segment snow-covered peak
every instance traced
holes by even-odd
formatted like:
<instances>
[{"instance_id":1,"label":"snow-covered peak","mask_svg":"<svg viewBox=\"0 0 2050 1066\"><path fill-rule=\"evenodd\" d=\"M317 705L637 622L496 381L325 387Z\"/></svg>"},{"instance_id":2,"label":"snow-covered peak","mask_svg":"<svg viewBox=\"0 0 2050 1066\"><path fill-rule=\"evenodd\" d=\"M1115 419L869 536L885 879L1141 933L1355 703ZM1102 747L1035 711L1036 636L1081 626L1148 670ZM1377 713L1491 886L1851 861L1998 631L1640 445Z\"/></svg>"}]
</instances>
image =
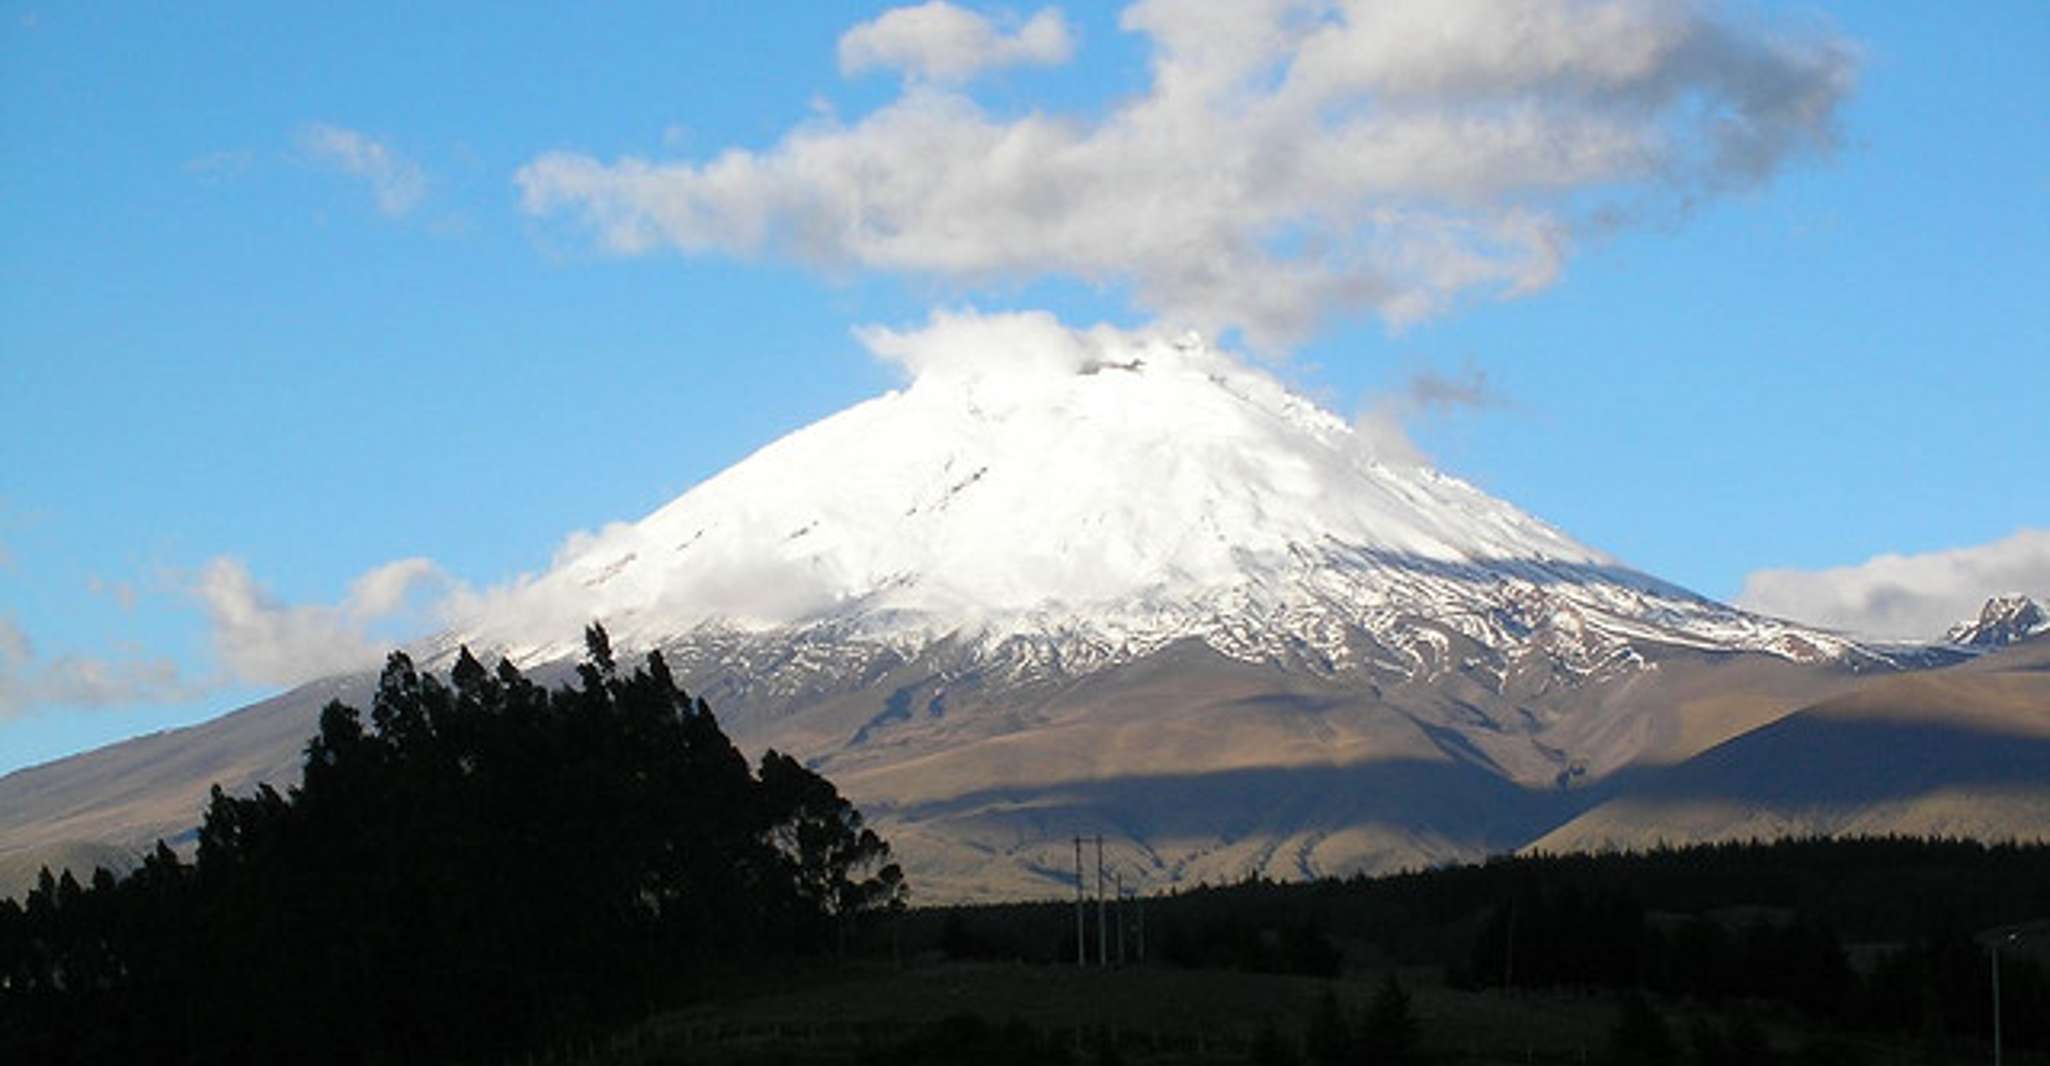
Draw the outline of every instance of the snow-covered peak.
<instances>
[{"instance_id":1,"label":"snow-covered peak","mask_svg":"<svg viewBox=\"0 0 2050 1066\"><path fill-rule=\"evenodd\" d=\"M916 375L908 385L781 438L637 523L615 525L571 543L552 571L503 595L494 615L520 620L536 606L574 618L603 618L619 633L675 633L706 622L755 630L857 615L877 624L942 633L1028 615L1060 615L1187 602L1209 593L1257 586L1332 547L1425 563L1472 564L1509 559L1610 566L1601 554L1459 480L1371 455L1347 423L1284 388L1272 377L1190 338L1066 329L1045 315L943 317L921 333L866 332L863 340ZM530 633L491 634L517 646Z\"/></svg>"},{"instance_id":2,"label":"snow-covered peak","mask_svg":"<svg viewBox=\"0 0 2050 1066\"><path fill-rule=\"evenodd\" d=\"M2050 613L2029 596L2016 593L1992 597L1986 602L1977 618L1960 622L1946 633L1945 639L1951 643L1979 647L1997 647L2009 645L2042 633L2050 632Z\"/></svg>"},{"instance_id":3,"label":"snow-covered peak","mask_svg":"<svg viewBox=\"0 0 2050 1066\"><path fill-rule=\"evenodd\" d=\"M573 537L547 573L486 594L451 638L537 660L575 650L561 639L595 617L627 645L713 648L788 637L857 663L878 652L907 657L950 641L988 674L1033 677L1082 673L1189 639L1241 660L1408 677L1470 667L1505 678L1532 654L1575 677L1635 667L1645 642L1815 659L1864 653L1843 638L1737 611L1633 571L1473 486L1400 457L1377 454L1368 438L1258 369L1189 337L1063 326L1047 314L937 316L925 330L863 330L862 341L907 372L908 384L783 437L641 520Z\"/></svg>"}]
</instances>

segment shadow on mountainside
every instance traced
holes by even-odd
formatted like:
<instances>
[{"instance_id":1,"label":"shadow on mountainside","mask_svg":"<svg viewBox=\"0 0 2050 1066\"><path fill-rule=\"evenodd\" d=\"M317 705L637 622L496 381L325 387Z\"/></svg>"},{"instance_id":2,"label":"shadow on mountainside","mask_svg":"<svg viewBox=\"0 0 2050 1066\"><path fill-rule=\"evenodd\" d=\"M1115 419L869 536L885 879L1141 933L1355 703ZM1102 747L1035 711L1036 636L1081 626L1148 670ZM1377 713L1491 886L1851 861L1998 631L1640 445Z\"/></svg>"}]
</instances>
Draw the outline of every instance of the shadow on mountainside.
<instances>
[{"instance_id":1,"label":"shadow on mountainside","mask_svg":"<svg viewBox=\"0 0 2050 1066\"><path fill-rule=\"evenodd\" d=\"M1852 806L1915 798L1943 788L2016 788L2050 794L2050 738L1949 723L1845 719L1801 712L1747 733L1673 766L1625 770L1586 790L1603 798L1652 798L1664 800L1716 799L1785 807Z\"/></svg>"},{"instance_id":2,"label":"shadow on mountainside","mask_svg":"<svg viewBox=\"0 0 2050 1066\"><path fill-rule=\"evenodd\" d=\"M1464 761L1382 760L1346 766L1297 766L1119 778L980 790L941 800L903 805L868 803L864 808L898 826L946 827L949 834L1026 842L1064 839L1082 827L1103 827L1156 850L1170 867L1178 846L1209 848L1255 841L1261 865L1287 847L1279 866L1304 876L1352 871L1312 868L1308 855L1324 838L1352 830L1389 844L1378 850L1410 866L1418 861L1468 860L1521 849L1602 805L1618 799L1710 800L1751 809L1848 811L1921 797L1941 790L2034 792L2050 803L2050 740L1954 724L1848 720L1803 713L1737 738L1682 764L1628 770L1586 787L1568 790L1522 787Z\"/></svg>"},{"instance_id":3,"label":"shadow on mountainside","mask_svg":"<svg viewBox=\"0 0 2050 1066\"><path fill-rule=\"evenodd\" d=\"M1117 778L978 790L940 800L899 805L870 801L863 808L898 823L994 821L1045 825L1047 839L1065 838L1077 824L1113 824L1138 839L1207 838L1235 841L1269 834L1324 833L1365 826L1458 842L1481 852L1511 849L1587 806L1582 793L1528 790L1463 762L1401 759L1342 766L1295 766Z\"/></svg>"}]
</instances>

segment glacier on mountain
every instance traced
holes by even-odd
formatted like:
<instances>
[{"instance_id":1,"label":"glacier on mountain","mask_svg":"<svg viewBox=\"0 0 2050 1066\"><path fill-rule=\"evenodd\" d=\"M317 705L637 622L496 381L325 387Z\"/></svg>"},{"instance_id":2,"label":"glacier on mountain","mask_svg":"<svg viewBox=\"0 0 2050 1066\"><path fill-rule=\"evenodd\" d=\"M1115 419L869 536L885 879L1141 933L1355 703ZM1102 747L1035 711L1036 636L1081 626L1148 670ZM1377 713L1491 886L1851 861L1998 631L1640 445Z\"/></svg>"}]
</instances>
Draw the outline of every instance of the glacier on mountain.
<instances>
[{"instance_id":1,"label":"glacier on mountain","mask_svg":"<svg viewBox=\"0 0 2050 1066\"><path fill-rule=\"evenodd\" d=\"M785 436L646 517L573 539L549 572L491 592L456 638L538 662L575 651L562 637L596 617L625 645L720 644L778 633L862 662L883 651L906 658L943 642L969 646L992 671L1024 678L1090 672L1191 638L1234 660L1412 678L1445 668L1444 639L1454 632L1495 653L1501 670L1536 655L1573 677L1641 668L1640 642L1765 653L1795 660L1877 660L1880 655L1840 636L1739 611L1633 570L1458 478L1375 454L1353 428L1254 367L1192 337L1067 328L1044 314L941 315L919 332L863 331L864 342L911 372L911 383Z\"/></svg>"}]
</instances>

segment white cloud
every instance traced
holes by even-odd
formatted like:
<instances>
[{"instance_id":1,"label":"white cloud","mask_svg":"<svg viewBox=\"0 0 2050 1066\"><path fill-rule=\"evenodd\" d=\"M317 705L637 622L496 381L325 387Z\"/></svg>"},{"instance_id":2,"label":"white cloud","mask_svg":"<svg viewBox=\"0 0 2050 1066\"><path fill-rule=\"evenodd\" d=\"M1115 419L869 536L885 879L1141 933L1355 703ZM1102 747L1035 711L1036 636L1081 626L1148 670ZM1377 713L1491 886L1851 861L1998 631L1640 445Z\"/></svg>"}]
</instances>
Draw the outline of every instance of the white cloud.
<instances>
[{"instance_id":1,"label":"white cloud","mask_svg":"<svg viewBox=\"0 0 2050 1066\"><path fill-rule=\"evenodd\" d=\"M2014 591L2050 600L2050 530L2024 529L2007 538L1984 545L1913 555L1883 554L1858 565L1812 571L1773 569L1750 573L1736 602L1748 609L1880 638L1935 639L1954 623L1977 616L1986 599Z\"/></svg>"},{"instance_id":2,"label":"white cloud","mask_svg":"<svg viewBox=\"0 0 2050 1066\"><path fill-rule=\"evenodd\" d=\"M418 206L425 196L427 187L426 174L419 165L382 143L358 131L322 123L311 123L301 129L297 140L301 149L314 159L366 181L372 189L379 210L389 217L403 216Z\"/></svg>"},{"instance_id":3,"label":"white cloud","mask_svg":"<svg viewBox=\"0 0 2050 1066\"><path fill-rule=\"evenodd\" d=\"M86 583L87 591L95 595L102 595L108 597L118 604L124 611L133 611L140 598L140 594L134 583L128 581L103 579L96 575L89 575Z\"/></svg>"},{"instance_id":4,"label":"white cloud","mask_svg":"<svg viewBox=\"0 0 2050 1066\"><path fill-rule=\"evenodd\" d=\"M379 626L406 621L414 594L424 587L447 587L449 582L432 562L417 558L403 559L374 568L352 582L348 595L338 604L284 604L258 585L244 564L226 556L208 562L190 588L210 617L213 646L223 668L241 682L280 686L376 665L396 641L380 634Z\"/></svg>"},{"instance_id":5,"label":"white cloud","mask_svg":"<svg viewBox=\"0 0 2050 1066\"><path fill-rule=\"evenodd\" d=\"M856 339L879 359L902 368L913 381L971 377L1001 377L1012 382L1069 376L1138 348L1138 335L1105 325L1079 330L1063 324L1051 312L1037 311L984 314L971 309L951 312L935 309L923 326L902 330L872 325L855 329Z\"/></svg>"},{"instance_id":6,"label":"white cloud","mask_svg":"<svg viewBox=\"0 0 2050 1066\"><path fill-rule=\"evenodd\" d=\"M109 657L69 654L46 658L38 654L26 632L8 618L0 615L0 721L38 706L95 707L172 702L200 697L231 682L282 687L324 676L376 666L391 649L446 622L447 611L464 602L468 593L429 560L410 557L375 567L353 580L341 602L334 604L284 604L259 585L242 562L226 556L210 560L185 587L206 612L218 667L204 676L189 675L173 660L123 652ZM113 596L125 609L133 606L135 591L130 583L92 578L88 590Z\"/></svg>"},{"instance_id":7,"label":"white cloud","mask_svg":"<svg viewBox=\"0 0 2050 1066\"><path fill-rule=\"evenodd\" d=\"M370 619L388 616L404 607L411 592L423 582L436 582L440 580L440 571L434 563L424 558L412 557L391 562L372 569L352 581L344 606L347 612L357 618Z\"/></svg>"},{"instance_id":8,"label":"white cloud","mask_svg":"<svg viewBox=\"0 0 2050 1066\"><path fill-rule=\"evenodd\" d=\"M609 250L631 255L660 248L786 258L832 273L860 267L972 285L1058 275L1129 287L1136 302L1178 328L1239 329L1261 348L1300 339L1329 317L1371 311L1396 324L1438 312L1463 295L1528 293L1553 282L1578 236L1767 179L1795 157L1828 152L1856 62L1844 41L1739 21L1682 0L1407 0L1391 3L1284 0L1239 4L1146 0L1126 8L1121 25L1152 42L1151 87L1102 114L993 116L968 91L938 83L943 51L899 43L896 62L917 73L893 101L849 124L828 113L804 120L766 150L730 149L694 163L550 153L529 161L515 176L527 212L575 214ZM850 40L936 41L940 33L883 32L890 15L848 36Z\"/></svg>"},{"instance_id":9,"label":"white cloud","mask_svg":"<svg viewBox=\"0 0 2050 1066\"><path fill-rule=\"evenodd\" d=\"M851 75L874 69L894 69L937 82L963 82L986 70L1018 65L1052 65L1066 62L1073 53L1073 40L1058 9L1043 8L1009 34L990 19L941 0L933 0L922 5L892 9L874 20L849 29L838 41L838 58L841 72Z\"/></svg>"},{"instance_id":10,"label":"white cloud","mask_svg":"<svg viewBox=\"0 0 2050 1066\"><path fill-rule=\"evenodd\" d=\"M1353 422L1353 441L1363 456L1384 464L1397 467L1416 467L1430 465L1430 458L1410 435L1405 414L1398 403L1383 396L1366 405Z\"/></svg>"},{"instance_id":11,"label":"white cloud","mask_svg":"<svg viewBox=\"0 0 2050 1066\"><path fill-rule=\"evenodd\" d=\"M68 654L49 659L39 656L26 632L10 619L0 615L0 722L34 708L47 705L87 708L188 699L203 693L208 687L185 677L171 660L128 657L113 659Z\"/></svg>"}]
</instances>

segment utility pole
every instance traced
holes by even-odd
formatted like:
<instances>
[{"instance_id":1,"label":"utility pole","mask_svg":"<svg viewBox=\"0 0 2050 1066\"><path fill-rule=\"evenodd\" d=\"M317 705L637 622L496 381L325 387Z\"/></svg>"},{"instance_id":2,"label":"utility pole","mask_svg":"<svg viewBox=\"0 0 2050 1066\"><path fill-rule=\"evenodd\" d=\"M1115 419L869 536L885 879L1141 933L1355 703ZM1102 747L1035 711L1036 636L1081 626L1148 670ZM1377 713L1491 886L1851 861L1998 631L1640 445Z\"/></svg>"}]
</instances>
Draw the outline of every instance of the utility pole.
<instances>
[{"instance_id":1,"label":"utility pole","mask_svg":"<svg viewBox=\"0 0 2050 1066\"><path fill-rule=\"evenodd\" d=\"M1144 896L1142 891L1135 890L1134 904L1136 909L1137 943L1136 947L1137 963L1143 967L1146 958L1144 931Z\"/></svg>"},{"instance_id":2,"label":"utility pole","mask_svg":"<svg viewBox=\"0 0 2050 1066\"><path fill-rule=\"evenodd\" d=\"M1086 908L1082 858L1082 838L1077 834L1074 838L1074 859L1076 894L1076 920L1077 958L1078 966L1087 967L1085 930L1086 916Z\"/></svg>"},{"instance_id":3,"label":"utility pole","mask_svg":"<svg viewBox=\"0 0 2050 1066\"><path fill-rule=\"evenodd\" d=\"M1122 874L1120 870L1114 874L1115 897L1118 904L1116 911L1117 950L1116 955L1118 968L1123 968L1126 961L1126 941L1124 919L1126 901L1122 886Z\"/></svg>"},{"instance_id":4,"label":"utility pole","mask_svg":"<svg viewBox=\"0 0 2050 1066\"><path fill-rule=\"evenodd\" d=\"M1990 943L1990 953L1992 964L1993 1036L1994 1066L2002 1066L2002 1037L2000 987L2000 968L1999 961L2000 939L1996 938Z\"/></svg>"},{"instance_id":5,"label":"utility pole","mask_svg":"<svg viewBox=\"0 0 2050 1066\"><path fill-rule=\"evenodd\" d=\"M1099 964L1105 966L1109 964L1107 909L1104 892L1105 886L1105 875L1103 845L1103 838L1099 832L1095 838L1097 857L1097 891L1099 934Z\"/></svg>"},{"instance_id":6,"label":"utility pole","mask_svg":"<svg viewBox=\"0 0 2050 1066\"><path fill-rule=\"evenodd\" d=\"M1973 939L1987 948L1991 970L1993 1059L1995 1066L2002 1066L2004 1059L2004 1035L2001 980L2001 954L2003 948L2018 949L2033 943L2039 950L2046 941L2050 941L2050 918L1991 929L1977 934Z\"/></svg>"}]
</instances>

